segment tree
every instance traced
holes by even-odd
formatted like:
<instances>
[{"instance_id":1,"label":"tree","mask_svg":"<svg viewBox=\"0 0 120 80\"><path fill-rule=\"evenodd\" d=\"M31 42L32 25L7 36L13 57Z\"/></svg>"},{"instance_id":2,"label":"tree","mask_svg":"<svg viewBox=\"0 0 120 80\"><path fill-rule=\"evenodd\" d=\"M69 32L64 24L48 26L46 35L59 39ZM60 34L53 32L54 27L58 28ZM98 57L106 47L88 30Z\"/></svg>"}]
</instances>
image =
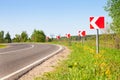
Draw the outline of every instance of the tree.
<instances>
[{"instance_id":1,"label":"tree","mask_svg":"<svg viewBox=\"0 0 120 80\"><path fill-rule=\"evenodd\" d=\"M106 7L105 5L105 10L109 12L109 17L110 15L112 19L111 28L115 33L115 44L116 48L120 48L120 43L119 45L120 41L120 0L108 0L107 3Z\"/></svg>"},{"instance_id":2,"label":"tree","mask_svg":"<svg viewBox=\"0 0 120 80\"><path fill-rule=\"evenodd\" d=\"M43 31L41 30L34 30L34 31L31 36L31 40L35 42L45 42L46 37Z\"/></svg>"},{"instance_id":3,"label":"tree","mask_svg":"<svg viewBox=\"0 0 120 80\"><path fill-rule=\"evenodd\" d=\"M115 33L120 33L120 0L108 0L107 3L106 7L105 5L105 9L108 13L109 11L109 17L110 15L113 20L112 24L111 25L112 31L113 29Z\"/></svg>"},{"instance_id":4,"label":"tree","mask_svg":"<svg viewBox=\"0 0 120 80\"><path fill-rule=\"evenodd\" d=\"M10 43L12 42L9 32L7 32L7 34L5 36L5 42Z\"/></svg>"},{"instance_id":5,"label":"tree","mask_svg":"<svg viewBox=\"0 0 120 80\"><path fill-rule=\"evenodd\" d=\"M28 39L28 33L27 35L26 31L23 31L21 34L21 42L26 42Z\"/></svg>"},{"instance_id":6,"label":"tree","mask_svg":"<svg viewBox=\"0 0 120 80\"><path fill-rule=\"evenodd\" d=\"M15 42L20 42L20 38L21 38L19 34L16 34L13 40Z\"/></svg>"},{"instance_id":7,"label":"tree","mask_svg":"<svg viewBox=\"0 0 120 80\"><path fill-rule=\"evenodd\" d=\"M4 41L4 31L0 31L0 43L3 43Z\"/></svg>"}]
</instances>

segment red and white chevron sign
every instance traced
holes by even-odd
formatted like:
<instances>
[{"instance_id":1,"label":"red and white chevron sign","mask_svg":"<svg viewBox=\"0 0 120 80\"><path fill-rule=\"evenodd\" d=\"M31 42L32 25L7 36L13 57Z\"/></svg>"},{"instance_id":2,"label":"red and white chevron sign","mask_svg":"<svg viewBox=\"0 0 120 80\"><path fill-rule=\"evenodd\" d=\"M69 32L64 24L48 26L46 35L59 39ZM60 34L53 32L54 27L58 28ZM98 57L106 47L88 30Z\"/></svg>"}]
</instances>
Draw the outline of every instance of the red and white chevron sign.
<instances>
[{"instance_id":1,"label":"red and white chevron sign","mask_svg":"<svg viewBox=\"0 0 120 80\"><path fill-rule=\"evenodd\" d=\"M90 17L90 29L103 29L104 27L104 17L102 16L98 17Z\"/></svg>"},{"instance_id":2,"label":"red and white chevron sign","mask_svg":"<svg viewBox=\"0 0 120 80\"><path fill-rule=\"evenodd\" d=\"M59 40L61 37L60 36L56 36L57 39Z\"/></svg>"},{"instance_id":3,"label":"red and white chevron sign","mask_svg":"<svg viewBox=\"0 0 120 80\"><path fill-rule=\"evenodd\" d=\"M72 36L70 34L66 34L66 37L69 38Z\"/></svg>"},{"instance_id":4,"label":"red and white chevron sign","mask_svg":"<svg viewBox=\"0 0 120 80\"><path fill-rule=\"evenodd\" d=\"M82 37L86 36L86 31L78 31L78 36L82 36Z\"/></svg>"}]
</instances>

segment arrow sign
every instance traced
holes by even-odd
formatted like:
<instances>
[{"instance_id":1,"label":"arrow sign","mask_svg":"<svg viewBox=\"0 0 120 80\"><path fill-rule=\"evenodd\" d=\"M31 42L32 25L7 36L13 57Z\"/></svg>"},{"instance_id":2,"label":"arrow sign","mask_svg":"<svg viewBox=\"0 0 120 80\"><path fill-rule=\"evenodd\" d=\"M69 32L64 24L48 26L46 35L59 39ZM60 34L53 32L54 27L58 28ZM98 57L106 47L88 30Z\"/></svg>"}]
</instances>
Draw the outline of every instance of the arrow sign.
<instances>
[{"instance_id":1,"label":"arrow sign","mask_svg":"<svg viewBox=\"0 0 120 80\"><path fill-rule=\"evenodd\" d=\"M104 27L104 17L102 16L98 17L90 17L90 29L103 29Z\"/></svg>"},{"instance_id":2,"label":"arrow sign","mask_svg":"<svg viewBox=\"0 0 120 80\"><path fill-rule=\"evenodd\" d=\"M60 36L56 36L56 37L59 41L60 37Z\"/></svg>"},{"instance_id":3,"label":"arrow sign","mask_svg":"<svg viewBox=\"0 0 120 80\"><path fill-rule=\"evenodd\" d=\"M48 35L46 38L46 40L50 39Z\"/></svg>"},{"instance_id":4,"label":"arrow sign","mask_svg":"<svg viewBox=\"0 0 120 80\"><path fill-rule=\"evenodd\" d=\"M72 36L70 34L66 34L66 37L69 38Z\"/></svg>"},{"instance_id":5,"label":"arrow sign","mask_svg":"<svg viewBox=\"0 0 120 80\"><path fill-rule=\"evenodd\" d=\"M78 36L82 36L82 37L86 36L86 31L79 31L78 34Z\"/></svg>"}]
</instances>

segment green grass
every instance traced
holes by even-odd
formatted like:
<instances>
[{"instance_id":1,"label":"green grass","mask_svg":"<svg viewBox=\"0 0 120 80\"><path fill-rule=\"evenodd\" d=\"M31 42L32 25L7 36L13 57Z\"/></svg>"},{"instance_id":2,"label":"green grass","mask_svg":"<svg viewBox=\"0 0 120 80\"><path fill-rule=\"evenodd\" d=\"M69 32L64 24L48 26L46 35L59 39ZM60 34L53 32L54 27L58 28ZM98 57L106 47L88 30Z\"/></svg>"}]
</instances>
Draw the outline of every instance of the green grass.
<instances>
[{"instance_id":1,"label":"green grass","mask_svg":"<svg viewBox=\"0 0 120 80\"><path fill-rule=\"evenodd\" d=\"M4 48L8 46L4 44L0 44L0 48Z\"/></svg>"},{"instance_id":2,"label":"green grass","mask_svg":"<svg viewBox=\"0 0 120 80\"><path fill-rule=\"evenodd\" d=\"M71 54L67 57L69 57L68 60L61 62L61 64L58 64L60 65L56 67L55 71L47 73L46 73L41 77L37 77L33 80L119 80L120 78L120 50L108 48L102 48L100 49L100 53L98 54L95 53L95 47L93 46L89 46L88 42L87 44L86 42L83 47L81 44L82 43L76 42L72 42L71 46L68 46L68 44L64 42L59 42L59 44L63 44L69 47L72 50ZM57 43L56 41L55 43Z\"/></svg>"}]
</instances>

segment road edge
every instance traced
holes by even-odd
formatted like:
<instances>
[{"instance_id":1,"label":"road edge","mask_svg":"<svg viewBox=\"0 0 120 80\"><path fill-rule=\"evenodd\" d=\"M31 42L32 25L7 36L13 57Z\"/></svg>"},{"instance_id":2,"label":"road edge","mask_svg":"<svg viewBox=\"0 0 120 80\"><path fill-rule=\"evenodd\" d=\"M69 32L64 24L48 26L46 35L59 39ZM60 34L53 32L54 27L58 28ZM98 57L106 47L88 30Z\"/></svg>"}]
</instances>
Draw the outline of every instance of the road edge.
<instances>
[{"instance_id":1,"label":"road edge","mask_svg":"<svg viewBox=\"0 0 120 80\"><path fill-rule=\"evenodd\" d=\"M9 78L12 78L10 80L14 80L18 79L18 78L26 73L36 66L40 64L51 57L63 50L65 49L60 45L52 44L49 45L54 45L59 47L60 48L56 51L55 51L49 55L43 58L38 60L31 64L25 67L23 67L23 68L16 71L4 77L0 78L0 80L9 80Z\"/></svg>"}]
</instances>

